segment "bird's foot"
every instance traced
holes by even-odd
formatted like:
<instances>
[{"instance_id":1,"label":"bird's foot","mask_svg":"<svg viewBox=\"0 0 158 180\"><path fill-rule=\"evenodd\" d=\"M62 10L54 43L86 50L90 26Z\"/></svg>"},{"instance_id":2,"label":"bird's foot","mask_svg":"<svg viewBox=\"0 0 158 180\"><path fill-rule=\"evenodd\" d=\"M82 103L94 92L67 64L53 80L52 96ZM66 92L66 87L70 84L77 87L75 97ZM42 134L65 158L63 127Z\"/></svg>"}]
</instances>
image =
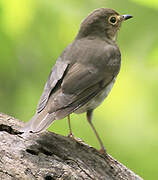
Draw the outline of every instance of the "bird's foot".
<instances>
[{"instance_id":1,"label":"bird's foot","mask_svg":"<svg viewBox=\"0 0 158 180\"><path fill-rule=\"evenodd\" d=\"M105 147L102 147L99 151L102 155L106 155L107 153Z\"/></svg>"},{"instance_id":2,"label":"bird's foot","mask_svg":"<svg viewBox=\"0 0 158 180\"><path fill-rule=\"evenodd\" d=\"M74 139L75 139L75 137L73 133L70 133L66 136L71 138Z\"/></svg>"},{"instance_id":3,"label":"bird's foot","mask_svg":"<svg viewBox=\"0 0 158 180\"><path fill-rule=\"evenodd\" d=\"M66 136L70 138L71 138L76 141L80 143L81 143L85 144L83 140L77 137L75 137L73 133L70 133Z\"/></svg>"}]
</instances>

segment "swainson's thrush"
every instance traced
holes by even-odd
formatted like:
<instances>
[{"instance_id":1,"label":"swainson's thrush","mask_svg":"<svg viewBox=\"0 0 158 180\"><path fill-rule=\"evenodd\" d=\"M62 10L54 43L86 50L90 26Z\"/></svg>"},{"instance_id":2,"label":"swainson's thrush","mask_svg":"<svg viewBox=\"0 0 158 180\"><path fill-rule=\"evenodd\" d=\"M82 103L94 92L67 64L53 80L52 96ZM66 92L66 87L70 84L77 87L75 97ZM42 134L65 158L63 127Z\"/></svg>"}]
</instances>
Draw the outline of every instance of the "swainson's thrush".
<instances>
[{"instance_id":1,"label":"swainson's thrush","mask_svg":"<svg viewBox=\"0 0 158 180\"><path fill-rule=\"evenodd\" d=\"M101 8L94 11L84 19L81 24L80 29L74 41L70 45L66 47L61 56L57 59L56 63L52 69L47 81L42 95L39 102L36 113L32 119L23 130L26 131L31 131L37 133L47 129L54 120L62 119L68 115L68 119L70 134L72 137L72 132L70 124L70 113L87 113L87 119L96 135L101 147L101 152L105 152L105 149L101 140L95 128L92 123L92 114L94 109L100 105L102 101L106 98L110 91L120 70L121 58L120 50L116 43L117 32L120 28L122 22L133 17L130 15L120 15L114 10L105 8Z\"/></svg>"}]
</instances>

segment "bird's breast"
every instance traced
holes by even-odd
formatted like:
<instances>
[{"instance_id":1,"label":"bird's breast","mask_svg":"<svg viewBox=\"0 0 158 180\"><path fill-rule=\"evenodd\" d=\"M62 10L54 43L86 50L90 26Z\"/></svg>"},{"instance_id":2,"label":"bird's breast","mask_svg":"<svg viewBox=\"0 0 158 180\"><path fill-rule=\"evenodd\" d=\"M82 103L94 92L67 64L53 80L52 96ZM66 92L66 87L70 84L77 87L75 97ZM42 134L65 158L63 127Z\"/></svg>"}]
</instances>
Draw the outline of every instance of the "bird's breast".
<instances>
[{"instance_id":1,"label":"bird's breast","mask_svg":"<svg viewBox=\"0 0 158 180\"><path fill-rule=\"evenodd\" d=\"M111 83L108 84L105 88L106 89L104 89L96 96L83 106L76 111L74 112L78 114L81 113L88 112L86 111L91 110L97 108L103 101L108 95L112 88L116 78L114 78Z\"/></svg>"}]
</instances>

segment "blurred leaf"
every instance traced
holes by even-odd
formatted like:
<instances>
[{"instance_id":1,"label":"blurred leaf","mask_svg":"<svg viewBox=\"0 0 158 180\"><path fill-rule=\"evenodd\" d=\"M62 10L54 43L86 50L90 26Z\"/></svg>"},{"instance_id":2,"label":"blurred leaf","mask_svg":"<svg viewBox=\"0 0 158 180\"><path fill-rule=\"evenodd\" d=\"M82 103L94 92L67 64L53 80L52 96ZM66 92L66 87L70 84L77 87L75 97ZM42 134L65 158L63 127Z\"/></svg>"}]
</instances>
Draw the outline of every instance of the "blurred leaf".
<instances>
[{"instance_id":1,"label":"blurred leaf","mask_svg":"<svg viewBox=\"0 0 158 180\"><path fill-rule=\"evenodd\" d=\"M4 27L6 32L13 37L16 35L22 34L26 29L29 24L31 23L32 19L34 16L34 10L35 12L34 5L34 1L30 0L22 0L24 1L18 0L13 0L15 1L9 0L1 0L0 4L1 4L3 8L2 7L3 15L2 21L3 23L3 27Z\"/></svg>"},{"instance_id":2,"label":"blurred leaf","mask_svg":"<svg viewBox=\"0 0 158 180\"><path fill-rule=\"evenodd\" d=\"M142 5L146 5L145 6L154 8L158 9L158 1L156 0L131 0Z\"/></svg>"}]
</instances>

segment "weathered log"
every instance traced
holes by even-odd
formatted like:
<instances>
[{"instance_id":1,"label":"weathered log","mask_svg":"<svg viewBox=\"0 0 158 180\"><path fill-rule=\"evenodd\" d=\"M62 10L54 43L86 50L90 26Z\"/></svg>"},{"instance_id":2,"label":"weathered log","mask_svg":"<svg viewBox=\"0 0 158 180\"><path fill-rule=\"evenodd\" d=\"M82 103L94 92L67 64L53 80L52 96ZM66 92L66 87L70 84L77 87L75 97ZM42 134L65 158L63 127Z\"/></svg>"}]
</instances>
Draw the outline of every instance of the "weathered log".
<instances>
[{"instance_id":1,"label":"weathered log","mask_svg":"<svg viewBox=\"0 0 158 180\"><path fill-rule=\"evenodd\" d=\"M33 180L37 179L42 180L88 180L142 180L142 178L137 175L120 163L114 159L109 155L104 156L100 154L97 150L81 142L76 141L71 138L62 136L51 132L46 132L39 134L34 134L30 133L26 135L22 134L18 131L19 127L23 127L23 123L9 116L4 114L0 114L0 180Z\"/></svg>"}]
</instances>

